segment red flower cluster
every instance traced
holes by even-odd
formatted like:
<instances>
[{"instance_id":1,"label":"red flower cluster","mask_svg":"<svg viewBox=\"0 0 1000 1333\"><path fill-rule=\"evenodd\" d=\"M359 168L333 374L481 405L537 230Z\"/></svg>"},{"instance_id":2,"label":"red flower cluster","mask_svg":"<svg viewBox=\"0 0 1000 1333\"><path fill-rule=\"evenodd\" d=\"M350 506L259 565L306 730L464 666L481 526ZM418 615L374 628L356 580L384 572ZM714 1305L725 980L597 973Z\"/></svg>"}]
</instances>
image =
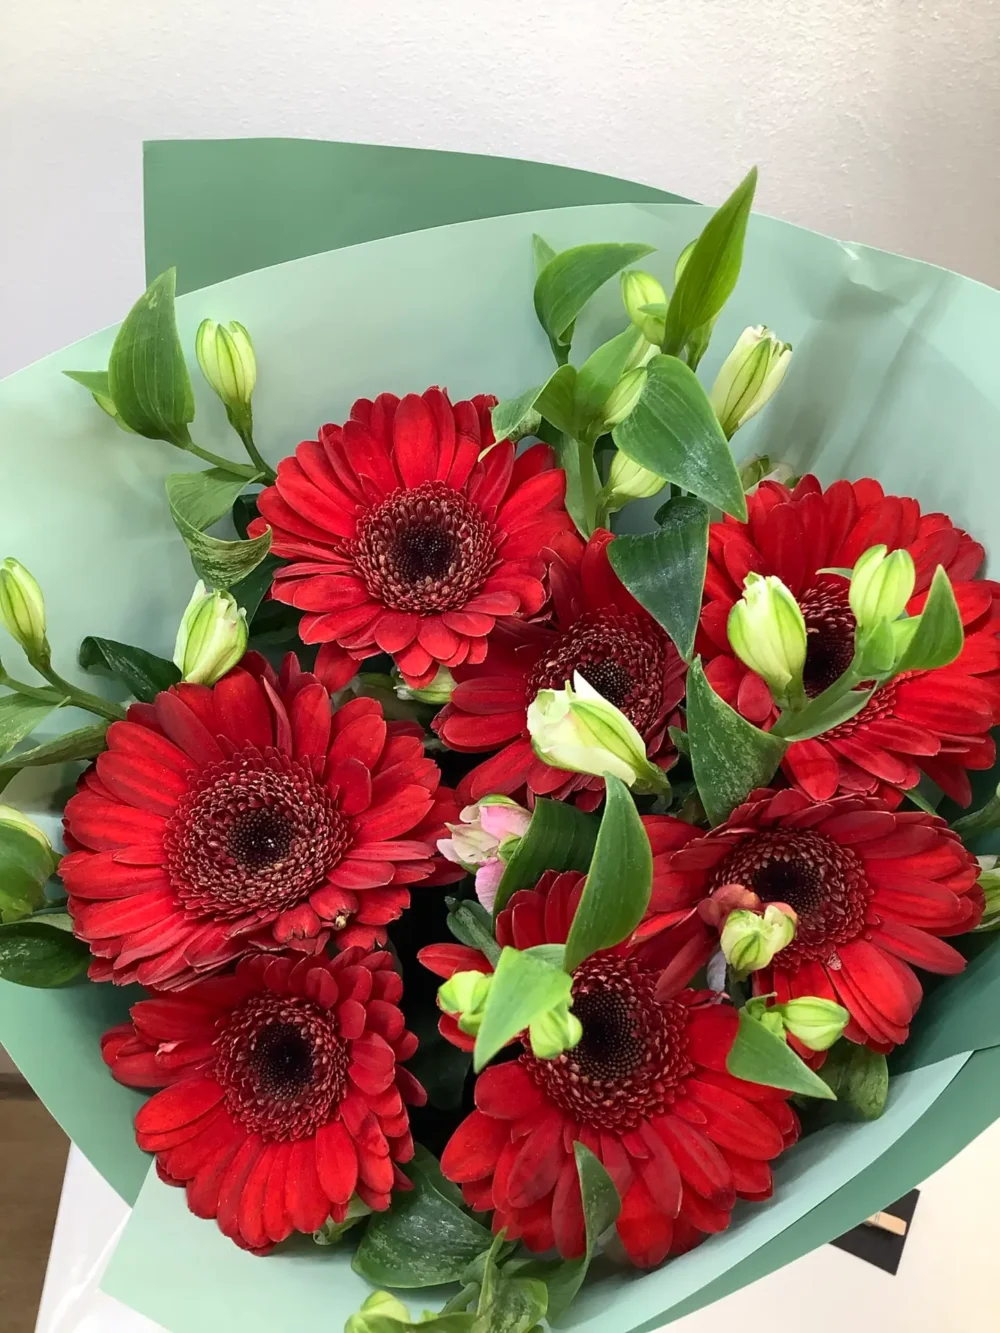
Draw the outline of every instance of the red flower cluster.
<instances>
[{"instance_id":1,"label":"red flower cluster","mask_svg":"<svg viewBox=\"0 0 1000 1333\"><path fill-rule=\"evenodd\" d=\"M183 683L129 710L129 718L108 728L108 749L85 774L64 815L69 854L60 864L76 934L91 946L93 978L173 990L226 966L250 950L287 948L316 953L332 938L340 947L385 943L385 928L409 903L409 884L427 879L434 869L435 841L454 809L451 793L439 789L440 771L424 754L419 728L385 721L378 703L361 697L332 712L327 690L289 655L278 677L263 659L252 653L214 687Z\"/></svg>"},{"instance_id":2,"label":"red flower cluster","mask_svg":"<svg viewBox=\"0 0 1000 1333\"><path fill-rule=\"evenodd\" d=\"M756 894L761 903L786 902L798 914L796 937L766 969L753 973L755 994L776 994L778 1004L802 995L836 1000L852 1015L845 1034L849 1039L885 1051L906 1040L923 991L912 967L952 975L964 969L965 958L942 938L966 933L977 925L984 910L978 863L942 819L919 812L900 813L875 797L853 796L815 803L799 790L757 791L725 823L710 831L687 829L693 836L658 855L649 916L639 933L650 940L642 955L690 974L704 963L719 944L711 913L698 911L720 887L738 884Z\"/></svg>"},{"instance_id":3,"label":"red flower cluster","mask_svg":"<svg viewBox=\"0 0 1000 1333\"><path fill-rule=\"evenodd\" d=\"M476 1083L476 1108L453 1135L441 1159L445 1174L460 1185L469 1206L494 1213L494 1226L538 1252L555 1247L565 1259L580 1256L585 1249L585 1226L573 1144L580 1141L603 1162L623 1199L617 1232L632 1262L649 1268L726 1228L736 1199L766 1200L772 1192L770 1162L798 1137L798 1121L782 1091L738 1080L726 1072L726 1059L736 1034L737 1015L725 998L712 992L683 990L639 957L617 948L588 958L573 974L573 1011L583 1026L582 1042L553 1061L537 1060L527 1048L517 1059L485 1070ZM535 889L517 892L497 920L497 942L522 949L566 940L584 882L581 874L545 872ZM471 964L467 954L459 961L448 945L422 950L421 961L443 976Z\"/></svg>"},{"instance_id":4,"label":"red flower cluster","mask_svg":"<svg viewBox=\"0 0 1000 1333\"><path fill-rule=\"evenodd\" d=\"M549 571L551 613L537 621L502 621L493 633L485 663L455 670L458 686L433 725L452 749L474 752L502 746L499 752L472 771L458 788L460 802L472 802L489 793L546 795L560 799L574 798L583 808L592 809L603 799L603 779L556 769L534 755L527 727L527 708L541 689L562 689L577 671L610 702L622 710L643 737L650 760L668 769L677 757L667 729L680 721L679 706L684 694L685 666L665 632L626 590L611 567L606 551L612 534L598 530L581 553L575 549L553 559Z\"/></svg>"},{"instance_id":5,"label":"red flower cluster","mask_svg":"<svg viewBox=\"0 0 1000 1333\"><path fill-rule=\"evenodd\" d=\"M242 961L232 975L203 979L179 995L156 994L132 1007L132 1021L105 1034L103 1056L117 1081L138 1088L162 1088L137 1113L136 1128L139 1147L156 1155L160 1179L185 1188L190 1209L199 1217L216 1219L221 1230L243 1248L264 1253L295 1231L312 1233L330 1219L342 1223L354 1194L375 1211L387 1210L393 1190L411 1188L400 1168L414 1153L405 1103L422 1105L426 1097L419 1083L400 1065L418 1046L397 1005L403 988L389 953L351 948L332 958L256 956Z\"/></svg>"},{"instance_id":6,"label":"red flower cluster","mask_svg":"<svg viewBox=\"0 0 1000 1333\"><path fill-rule=\"evenodd\" d=\"M777 716L766 684L734 656L727 637L727 619L749 572L779 576L800 603L809 636L804 682L809 696L818 694L842 674L852 660L855 620L848 604L846 579L822 570L850 567L875 544L910 551L918 577L909 613L920 612L936 567L941 564L952 580L965 631L964 651L952 665L932 672L907 673L879 690L857 716L816 738L791 744L782 766L788 778L816 801L838 793L877 793L898 801L894 789L913 787L923 771L955 800L966 805L972 797L966 770L991 768L996 749L989 732L1000 720L1000 583L972 579L984 559L984 549L942 514L922 514L916 500L885 495L876 480L838 481L824 491L814 476L806 476L791 490L776 482L764 482L748 500L749 519L744 525L728 517L712 525L699 644L709 680L721 696L756 725L767 727Z\"/></svg>"},{"instance_id":7,"label":"red flower cluster","mask_svg":"<svg viewBox=\"0 0 1000 1333\"><path fill-rule=\"evenodd\" d=\"M538 444L516 457L512 442L495 443L489 413L496 399L484 396L452 405L444 391L433 387L421 396L381 394L375 401L358 400L344 426L328 425L279 464L277 482L262 493L252 535L272 526L274 553L291 561L276 573L273 596L306 612L299 629L304 642L324 644L316 669L331 689L345 685L365 657L390 652L408 684L428 685L439 668L482 662L498 617L535 615L544 603L545 550L573 531L564 507L565 477L548 445Z\"/></svg>"}]
</instances>

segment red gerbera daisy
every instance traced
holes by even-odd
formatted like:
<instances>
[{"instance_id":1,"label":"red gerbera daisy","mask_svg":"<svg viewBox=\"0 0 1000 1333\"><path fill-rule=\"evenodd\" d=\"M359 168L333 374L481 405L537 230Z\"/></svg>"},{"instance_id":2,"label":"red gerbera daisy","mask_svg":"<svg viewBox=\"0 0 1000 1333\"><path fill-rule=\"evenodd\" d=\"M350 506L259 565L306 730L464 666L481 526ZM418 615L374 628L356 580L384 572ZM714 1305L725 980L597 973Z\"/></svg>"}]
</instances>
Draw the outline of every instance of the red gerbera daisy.
<instances>
[{"instance_id":1,"label":"red gerbera daisy","mask_svg":"<svg viewBox=\"0 0 1000 1333\"><path fill-rule=\"evenodd\" d=\"M279 464L276 484L262 492L254 534L271 525L274 553L291 561L276 573L273 596L306 612L299 629L304 642L325 644L317 668L330 689L345 685L365 657L390 652L408 684L426 686L440 667L482 661L497 616L537 613L545 599L543 550L574 526L564 508L565 476L548 445L536 444L517 457L510 441L495 445L489 412L496 400L485 395L452 406L442 389L399 399L390 394L355 402L348 423L321 427L318 441L307 441Z\"/></svg>"},{"instance_id":2,"label":"red gerbera daisy","mask_svg":"<svg viewBox=\"0 0 1000 1333\"><path fill-rule=\"evenodd\" d=\"M810 639L804 676L807 695L815 696L842 674L852 659L855 626L845 578L819 572L826 567L851 568L862 553L876 544L909 551L917 569L916 593L907 610L914 615L922 609L935 567L942 564L953 583L966 634L964 650L954 664L933 672L907 673L879 690L857 716L816 738L790 745L783 766L788 777L814 799L825 799L840 791L880 793L892 799L890 788L911 788L925 771L950 797L966 805L972 797L966 770L991 768L996 750L989 732L1000 720L1000 584L984 580L971 581L984 559L983 548L942 514L922 514L916 500L885 495L875 480L838 481L824 492L815 477L807 476L793 489L767 481L748 500L749 519L744 525L728 517L712 526L699 645L710 681L723 698L754 723L767 727L776 715L767 685L733 655L726 632L728 616L749 572L778 575L800 602Z\"/></svg>"},{"instance_id":3,"label":"red gerbera daisy","mask_svg":"<svg viewBox=\"0 0 1000 1333\"><path fill-rule=\"evenodd\" d=\"M447 744L458 751L480 751L501 745L505 748L472 771L458 788L461 801L473 802L490 793L511 794L522 791L564 799L573 796L583 808L593 809L603 796L604 780L555 768L535 756L527 727L527 708L541 689L562 689L576 670L611 703L622 710L643 737L650 760L666 770L677 759L667 728L679 721L678 707L684 692L685 666L665 632L626 590L611 567L606 551L613 535L601 529L591 537L581 558L555 558L550 567L551 617L535 623L502 621L491 638L489 657L482 666L467 666L454 672L459 683L433 725Z\"/></svg>"},{"instance_id":4,"label":"red gerbera daisy","mask_svg":"<svg viewBox=\"0 0 1000 1333\"><path fill-rule=\"evenodd\" d=\"M536 1252L556 1247L565 1258L578 1257L585 1250L585 1229L573 1144L581 1141L604 1163L623 1201L617 1229L630 1259L647 1268L727 1227L736 1198L767 1199L773 1189L769 1162L798 1136L798 1122L782 1091L738 1080L726 1072L726 1059L739 1025L735 1011L722 995L665 985L661 972L620 948L587 958L573 973L573 1011L583 1026L582 1042L553 1061L537 1060L528 1049L515 1060L486 1069L475 1085L476 1108L451 1138L441 1160L445 1175L462 1186L467 1204L482 1211L494 1210L494 1225ZM534 890L519 891L497 921L497 942L523 948L565 941L582 889L584 875L547 871ZM441 964L428 949L422 959Z\"/></svg>"},{"instance_id":5,"label":"red gerbera daisy","mask_svg":"<svg viewBox=\"0 0 1000 1333\"><path fill-rule=\"evenodd\" d=\"M428 878L434 868L435 839L453 806L450 792L438 792L439 770L424 754L420 733L404 723L386 723L375 700L356 698L333 713L327 690L289 655L278 678L264 659L252 654L213 687L183 683L160 694L152 705L136 704L108 730L108 749L85 774L64 815L69 854L60 864L76 932L98 957L90 969L93 979L176 989L256 948L317 952L331 936L342 947L385 942L385 924L399 917L409 901L408 884Z\"/></svg>"},{"instance_id":6,"label":"red gerbera daisy","mask_svg":"<svg viewBox=\"0 0 1000 1333\"><path fill-rule=\"evenodd\" d=\"M412 1187L397 1165L411 1159L414 1150L405 1103L420 1105L427 1099L419 1082L399 1065L417 1050L417 1038L406 1029L398 1003L404 987L388 952L351 948L334 957L258 956L241 961L233 975L202 980L180 995L156 995L133 1006L131 1022L107 1032L102 1042L103 1056L117 1081L137 1088L162 1088L136 1114L136 1138L141 1149L156 1154L158 1175L169 1184L186 1186L189 1208L199 1217L216 1219L221 1230L243 1248L263 1253L295 1231L311 1233L328 1221L343 1222L354 1193L372 1210L386 1210L393 1190Z\"/></svg>"},{"instance_id":7,"label":"red gerbera daisy","mask_svg":"<svg viewBox=\"0 0 1000 1333\"><path fill-rule=\"evenodd\" d=\"M796 937L767 968L752 975L756 994L776 993L778 1004L803 995L836 1000L852 1015L844 1034L852 1040L884 1051L906 1040L923 991L912 967L952 975L966 967L964 957L940 937L963 934L978 925L984 907L977 861L941 819L921 812L897 812L876 797L839 797L817 804L797 790L759 790L718 827L665 854L641 936L673 925L643 950L660 960L683 949L686 968L697 968L718 945L718 934L701 917L697 907L723 885L743 885L766 903L785 902L798 914Z\"/></svg>"}]
</instances>

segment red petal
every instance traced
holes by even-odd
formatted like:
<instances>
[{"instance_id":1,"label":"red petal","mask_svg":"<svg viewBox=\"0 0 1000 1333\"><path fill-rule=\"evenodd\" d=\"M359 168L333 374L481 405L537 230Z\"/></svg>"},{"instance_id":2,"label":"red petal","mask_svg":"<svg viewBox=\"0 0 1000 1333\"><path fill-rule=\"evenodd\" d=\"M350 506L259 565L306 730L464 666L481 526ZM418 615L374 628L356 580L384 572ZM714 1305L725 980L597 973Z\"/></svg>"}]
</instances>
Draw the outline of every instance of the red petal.
<instances>
[{"instance_id":1,"label":"red petal","mask_svg":"<svg viewBox=\"0 0 1000 1333\"><path fill-rule=\"evenodd\" d=\"M673 1235L673 1223L662 1213L643 1182L637 1178L623 1198L621 1212L617 1222L618 1233L632 1262L639 1267L654 1267L662 1263L670 1252Z\"/></svg>"},{"instance_id":2,"label":"red petal","mask_svg":"<svg viewBox=\"0 0 1000 1333\"><path fill-rule=\"evenodd\" d=\"M330 1201L321 1184L318 1172L316 1145L314 1139L308 1138L293 1142L287 1163L285 1185L285 1205L294 1229L308 1234L318 1229L327 1219L330 1213Z\"/></svg>"},{"instance_id":3,"label":"red petal","mask_svg":"<svg viewBox=\"0 0 1000 1333\"><path fill-rule=\"evenodd\" d=\"M508 1206L519 1208L526 1208L539 1201L555 1187L565 1154L563 1139L564 1119L560 1112L551 1110L546 1117L537 1119L524 1140L511 1169L507 1193Z\"/></svg>"},{"instance_id":4,"label":"red petal","mask_svg":"<svg viewBox=\"0 0 1000 1333\"><path fill-rule=\"evenodd\" d=\"M442 1169L447 1178L457 1183L476 1180L494 1173L501 1150L508 1141L510 1129L507 1122L495 1120L477 1110L472 1112L453 1134L441 1157Z\"/></svg>"},{"instance_id":5,"label":"red petal","mask_svg":"<svg viewBox=\"0 0 1000 1333\"><path fill-rule=\"evenodd\" d=\"M316 1159L320 1183L327 1196L335 1203L348 1203L355 1189L358 1173L358 1157L354 1142L343 1125L337 1120L319 1128L316 1135Z\"/></svg>"}]
</instances>

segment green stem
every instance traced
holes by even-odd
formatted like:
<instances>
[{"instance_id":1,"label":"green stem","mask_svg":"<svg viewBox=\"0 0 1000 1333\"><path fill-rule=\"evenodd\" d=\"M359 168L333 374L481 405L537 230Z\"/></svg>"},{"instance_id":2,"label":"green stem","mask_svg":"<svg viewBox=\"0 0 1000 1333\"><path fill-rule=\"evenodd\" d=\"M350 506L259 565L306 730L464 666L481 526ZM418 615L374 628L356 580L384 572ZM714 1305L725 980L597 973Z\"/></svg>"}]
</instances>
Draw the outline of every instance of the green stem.
<instances>
[{"instance_id":1,"label":"green stem","mask_svg":"<svg viewBox=\"0 0 1000 1333\"><path fill-rule=\"evenodd\" d=\"M595 480L594 453L594 442L578 440L581 481L581 493L585 524L587 528L587 536L592 534L597 524L597 494Z\"/></svg>"},{"instance_id":2,"label":"green stem","mask_svg":"<svg viewBox=\"0 0 1000 1333\"><path fill-rule=\"evenodd\" d=\"M831 706L856 687L861 681L853 663L844 674L822 693L809 700L803 693L801 704L794 703L783 708L771 731L772 736L784 738L802 728L804 717L821 715Z\"/></svg>"},{"instance_id":3,"label":"green stem","mask_svg":"<svg viewBox=\"0 0 1000 1333\"><path fill-rule=\"evenodd\" d=\"M48 686L32 686L14 679L4 672L0 676L0 684L4 685L17 693L40 702L57 704L66 696Z\"/></svg>"},{"instance_id":4,"label":"green stem","mask_svg":"<svg viewBox=\"0 0 1000 1333\"><path fill-rule=\"evenodd\" d=\"M276 472L266 461L258 450L252 435L252 428L248 425L245 429L239 431L240 437L246 449L260 476L268 483L273 483L276 479Z\"/></svg>"},{"instance_id":5,"label":"green stem","mask_svg":"<svg viewBox=\"0 0 1000 1333\"><path fill-rule=\"evenodd\" d=\"M235 463L199 446L192 441L188 440L180 446L189 452L214 466L235 476L243 477L248 481L254 480L257 475L257 469L249 466Z\"/></svg>"},{"instance_id":6,"label":"green stem","mask_svg":"<svg viewBox=\"0 0 1000 1333\"><path fill-rule=\"evenodd\" d=\"M64 679L49 665L37 664L33 663L38 671L55 687L67 697L72 705L95 714L110 721L123 720L127 716L125 708L86 691L80 689Z\"/></svg>"}]
</instances>

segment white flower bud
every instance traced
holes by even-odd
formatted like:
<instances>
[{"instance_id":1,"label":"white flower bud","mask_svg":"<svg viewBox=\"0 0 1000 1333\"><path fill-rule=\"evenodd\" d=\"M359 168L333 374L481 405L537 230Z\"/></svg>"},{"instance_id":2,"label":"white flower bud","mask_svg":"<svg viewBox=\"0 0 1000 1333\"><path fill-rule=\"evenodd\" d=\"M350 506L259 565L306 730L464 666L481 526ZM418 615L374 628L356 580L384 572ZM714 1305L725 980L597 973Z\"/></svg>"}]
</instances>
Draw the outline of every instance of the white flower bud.
<instances>
[{"instance_id":1,"label":"white flower bud","mask_svg":"<svg viewBox=\"0 0 1000 1333\"><path fill-rule=\"evenodd\" d=\"M240 661L246 650L249 636L245 611L239 607L231 594L223 591L208 591L203 582L199 580L181 622L176 639L173 659L186 681L211 685L220 679Z\"/></svg>"},{"instance_id":2,"label":"white flower bud","mask_svg":"<svg viewBox=\"0 0 1000 1333\"><path fill-rule=\"evenodd\" d=\"M735 972L742 975L767 967L777 953L794 939L796 927L794 919L773 903L766 908L763 917L752 911L738 910L730 913L722 930L720 944L726 959Z\"/></svg>"},{"instance_id":3,"label":"white flower bud","mask_svg":"<svg viewBox=\"0 0 1000 1333\"><path fill-rule=\"evenodd\" d=\"M762 409L777 390L787 370L792 354L791 344L781 343L764 325L746 329L721 367L709 397L727 439Z\"/></svg>"},{"instance_id":4,"label":"white flower bud","mask_svg":"<svg viewBox=\"0 0 1000 1333\"><path fill-rule=\"evenodd\" d=\"M651 274L638 270L626 270L621 275L621 291L626 310L633 325L640 329L647 341L658 346L663 342L665 327L665 316L660 314L652 314L644 310L645 306L658 305L666 306L667 296L661 283Z\"/></svg>"},{"instance_id":5,"label":"white flower bud","mask_svg":"<svg viewBox=\"0 0 1000 1333\"><path fill-rule=\"evenodd\" d=\"M613 508L619 508L628 500L654 497L667 484L664 478L635 462L620 451L616 451L611 462L607 489Z\"/></svg>"},{"instance_id":6,"label":"white flower bud","mask_svg":"<svg viewBox=\"0 0 1000 1333\"><path fill-rule=\"evenodd\" d=\"M751 573L746 576L744 596L731 609L727 627L730 644L741 661L765 680L779 706L802 696L802 676L807 650L807 632L802 612L792 594L777 576L761 576Z\"/></svg>"},{"instance_id":7,"label":"white flower bud","mask_svg":"<svg viewBox=\"0 0 1000 1333\"><path fill-rule=\"evenodd\" d=\"M796 998L778 1007L786 1030L804 1045L814 1051L826 1051L841 1037L850 1016L847 1010L835 1002L818 997L809 996Z\"/></svg>"},{"instance_id":8,"label":"white flower bud","mask_svg":"<svg viewBox=\"0 0 1000 1333\"><path fill-rule=\"evenodd\" d=\"M196 355L205 378L223 403L234 426L249 423L251 400L257 377L256 359L250 337L243 325L233 321L227 326L206 318L199 327L196 337Z\"/></svg>"},{"instance_id":9,"label":"white flower bud","mask_svg":"<svg viewBox=\"0 0 1000 1333\"><path fill-rule=\"evenodd\" d=\"M30 572L15 559L8 557L0 567L0 619L8 632L21 647L31 663L48 664L50 650L46 635L46 612L42 591Z\"/></svg>"},{"instance_id":10,"label":"white flower bud","mask_svg":"<svg viewBox=\"0 0 1000 1333\"><path fill-rule=\"evenodd\" d=\"M863 629L871 627L881 620L895 621L904 611L913 594L915 583L915 565L908 551L900 549L888 554L886 546L880 544L865 551L855 564L850 581L849 602L859 627Z\"/></svg>"}]
</instances>

